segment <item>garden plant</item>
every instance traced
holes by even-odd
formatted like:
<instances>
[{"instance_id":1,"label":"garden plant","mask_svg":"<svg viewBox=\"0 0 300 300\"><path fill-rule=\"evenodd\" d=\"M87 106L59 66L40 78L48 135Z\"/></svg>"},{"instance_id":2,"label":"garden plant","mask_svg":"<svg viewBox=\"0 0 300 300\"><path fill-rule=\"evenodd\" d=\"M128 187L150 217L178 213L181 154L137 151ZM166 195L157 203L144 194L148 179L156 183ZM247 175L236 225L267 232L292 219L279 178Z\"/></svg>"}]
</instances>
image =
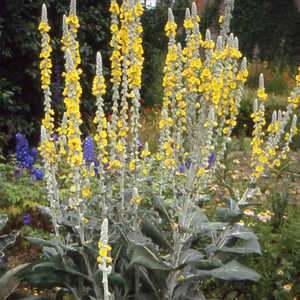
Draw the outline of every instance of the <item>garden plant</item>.
<instances>
[{"instance_id":1,"label":"garden plant","mask_svg":"<svg viewBox=\"0 0 300 300\"><path fill-rule=\"evenodd\" d=\"M46 6L42 7L42 18L39 28L42 40L40 69L44 102L44 117L42 121L40 152L43 164L43 173L35 168L35 176L45 181L48 206L40 206L41 211L50 216L53 226L52 239L28 238L30 242L43 246L43 255L23 269L19 276L33 286L42 289L60 287L59 297L69 293L76 299L131 299L186 300L206 299L202 285L211 278L232 281L244 280L259 281L260 274L239 262L240 255L261 255L261 250L257 235L241 219L247 207L257 205L250 200L259 190L256 183L272 169L279 166L287 156L292 138L297 133L295 112L300 98L300 75L296 75L296 85L288 98L285 111L274 111L271 122L266 125L264 104L268 96L265 91L263 74L259 79L259 86L251 117L254 123L253 137L251 141L251 171L247 176L247 185L243 191L227 186L230 194L223 196L221 205L216 207L216 215L211 221L202 206L213 199L208 186L217 179L232 131L236 125L245 82L248 74L246 58L242 58L237 37L229 32L234 0L226 0L224 15L220 16L220 34L214 42L208 29L204 39L199 30L199 18L195 4L186 12L183 26L186 34L184 46L176 42L176 24L170 8L164 32L169 40L162 81L163 95L159 124L160 133L157 153L150 153L147 141L143 143L140 134L141 77L143 65L142 28L140 19L144 9L138 0L124 0L120 7L116 0L111 0L111 77L106 81L103 75L101 53L96 54L96 72L90 92L95 96L96 110L93 121L96 129L90 136L82 137L80 107L82 90L80 85L81 63L77 33L79 26L75 0L71 0L69 15L63 17L62 51L65 59L64 86L63 94L65 109L62 120L58 120L53 109L50 86L52 69L50 37ZM107 108L104 104L103 95L111 89L113 107Z\"/></svg>"}]
</instances>

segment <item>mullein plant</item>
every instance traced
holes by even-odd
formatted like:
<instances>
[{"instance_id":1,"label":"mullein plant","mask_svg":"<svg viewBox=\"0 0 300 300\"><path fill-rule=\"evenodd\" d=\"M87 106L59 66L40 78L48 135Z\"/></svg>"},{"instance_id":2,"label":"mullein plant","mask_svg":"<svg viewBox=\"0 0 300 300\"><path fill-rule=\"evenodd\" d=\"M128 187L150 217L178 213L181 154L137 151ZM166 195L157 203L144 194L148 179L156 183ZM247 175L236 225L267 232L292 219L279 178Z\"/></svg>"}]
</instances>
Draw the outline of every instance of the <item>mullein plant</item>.
<instances>
[{"instance_id":1,"label":"mullein plant","mask_svg":"<svg viewBox=\"0 0 300 300\"><path fill-rule=\"evenodd\" d=\"M124 0L120 7L116 0L111 0L111 75L112 103L110 119L105 114L103 97L108 89L103 75L101 53L96 54L96 71L91 92L96 97L95 134L82 139L80 128L82 122L80 111L81 86L79 80L81 75L79 45L76 39L79 26L75 0L71 0L69 16L63 18L62 48L65 59L65 87L63 92L65 111L60 127L55 128L54 112L51 106L51 50L46 9L44 4L39 28L42 38L41 69L44 98L44 118L42 122L40 151L43 158L49 208L43 208L52 218L55 237L54 241L30 240L44 246L45 258L23 273L26 280L33 283L37 269L48 274L42 278L52 286L61 286L68 289L78 300L88 296L92 299L123 299L133 293L136 299L205 299L198 282L214 277L226 280L258 280L260 275L231 259L233 254L261 253L257 238L251 230L238 223L242 216L242 209L250 204L246 200L257 191L253 186L266 169L276 166L286 157L292 137L297 133L296 118L292 113L299 103L300 75L296 76L297 84L290 97L286 112L274 112L271 124L265 129L264 108L263 103L266 99L262 75L253 114L254 124L251 162L254 170L250 177L248 189L241 195L232 191L231 196L226 198L227 206L218 208L218 222L210 222L200 206L211 197L207 193L208 183L212 181L216 172L220 167L232 131L235 126L247 73L247 63L239 50L238 39L229 33L233 0L226 0L224 15L220 17L220 34L215 43L207 29L204 40L199 30L200 19L194 2L191 11L187 8L184 23L186 34L185 48L176 43L176 24L170 8L165 30L169 41L163 80L163 102L159 124L160 133L158 153L151 154L146 143L142 145L139 133L139 119L141 75L143 65L142 28L140 19L143 12L142 4L136 0ZM58 176L62 162L69 178L61 184ZM204 234L210 242L199 241Z\"/></svg>"}]
</instances>

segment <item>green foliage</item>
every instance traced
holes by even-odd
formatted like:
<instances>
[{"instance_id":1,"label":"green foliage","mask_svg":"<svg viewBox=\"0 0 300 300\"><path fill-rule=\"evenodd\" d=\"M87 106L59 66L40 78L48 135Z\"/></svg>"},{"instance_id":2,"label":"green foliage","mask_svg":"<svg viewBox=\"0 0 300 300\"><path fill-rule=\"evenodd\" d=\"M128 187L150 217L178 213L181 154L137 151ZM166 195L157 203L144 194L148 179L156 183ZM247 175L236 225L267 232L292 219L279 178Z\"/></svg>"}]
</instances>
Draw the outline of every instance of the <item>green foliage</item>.
<instances>
[{"instance_id":1,"label":"green foliage","mask_svg":"<svg viewBox=\"0 0 300 300\"><path fill-rule=\"evenodd\" d=\"M260 52L256 58L267 60L279 59L283 62L292 61L299 52L300 44L299 34L297 35L300 18L300 14L296 8L293 0L264 1L256 0L251 1L237 1L233 14L232 29L235 34L239 37L242 53L252 59L255 46L258 45Z\"/></svg>"},{"instance_id":2,"label":"green foliage","mask_svg":"<svg viewBox=\"0 0 300 300\"><path fill-rule=\"evenodd\" d=\"M8 271L7 270L7 259L3 251L7 249L10 246L15 243L16 239L20 232L12 232L8 234L0 235L0 299L4 300L11 295L18 285L19 285L20 281L15 278L16 274L23 269L27 265L20 265ZM7 215L0 215L0 232L4 227L8 220Z\"/></svg>"},{"instance_id":3,"label":"green foliage","mask_svg":"<svg viewBox=\"0 0 300 300\"><path fill-rule=\"evenodd\" d=\"M15 159L8 161L3 157L1 157L0 166L0 213L6 212L10 216L14 216L23 214L30 209L34 210L40 205L45 204L45 197L43 193L44 184L40 181L32 181L31 176L26 169L22 170L23 176L19 178L14 178L14 173L17 166Z\"/></svg>"}]
</instances>

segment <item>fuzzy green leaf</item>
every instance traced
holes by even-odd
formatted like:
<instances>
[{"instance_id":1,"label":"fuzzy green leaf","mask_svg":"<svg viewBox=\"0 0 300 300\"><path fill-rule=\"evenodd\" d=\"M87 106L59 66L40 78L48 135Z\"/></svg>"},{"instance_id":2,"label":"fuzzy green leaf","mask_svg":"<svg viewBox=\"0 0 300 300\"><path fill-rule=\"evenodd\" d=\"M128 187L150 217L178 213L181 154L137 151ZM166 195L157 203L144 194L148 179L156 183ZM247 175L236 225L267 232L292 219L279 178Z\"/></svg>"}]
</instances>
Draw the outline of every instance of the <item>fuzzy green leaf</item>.
<instances>
[{"instance_id":1,"label":"fuzzy green leaf","mask_svg":"<svg viewBox=\"0 0 300 300\"><path fill-rule=\"evenodd\" d=\"M169 221L170 219L169 215L165 206L164 200L156 196L153 196L152 199L153 206L155 210L159 213L160 217L166 221Z\"/></svg>"},{"instance_id":2,"label":"fuzzy green leaf","mask_svg":"<svg viewBox=\"0 0 300 300\"><path fill-rule=\"evenodd\" d=\"M57 242L56 244L55 242L42 239L38 238L30 237L26 237L27 240L33 244L37 245L43 247L41 246L51 247L55 247L57 246Z\"/></svg>"},{"instance_id":3,"label":"fuzzy green leaf","mask_svg":"<svg viewBox=\"0 0 300 300\"><path fill-rule=\"evenodd\" d=\"M255 281L255 282L259 280L261 276L256 272L253 270L242 265L236 261L234 260L233 260L219 268L209 271L212 276L220 279L232 281L243 280L248 280Z\"/></svg>"},{"instance_id":4,"label":"fuzzy green leaf","mask_svg":"<svg viewBox=\"0 0 300 300\"><path fill-rule=\"evenodd\" d=\"M218 207L217 209L217 213L219 217L222 221L229 222L236 222L240 220L243 214L242 213L239 209L235 210L228 207Z\"/></svg>"},{"instance_id":5,"label":"fuzzy green leaf","mask_svg":"<svg viewBox=\"0 0 300 300\"><path fill-rule=\"evenodd\" d=\"M147 236L151 238L153 242L165 249L172 249L172 248L166 237L164 235L156 226L149 221L147 220L143 220L141 225L142 229L142 232Z\"/></svg>"},{"instance_id":6,"label":"fuzzy green leaf","mask_svg":"<svg viewBox=\"0 0 300 300\"><path fill-rule=\"evenodd\" d=\"M4 300L8 298L10 294L12 294L14 291L18 286L20 282L20 280L15 277L16 274L27 266L29 264L22 264L24 265L20 265L10 270L3 275L0 279L0 299Z\"/></svg>"},{"instance_id":7,"label":"fuzzy green leaf","mask_svg":"<svg viewBox=\"0 0 300 300\"><path fill-rule=\"evenodd\" d=\"M196 262L202 259L203 259L204 255L198 251L193 249L188 249L182 253L180 257L179 264L182 266L186 265L190 263Z\"/></svg>"},{"instance_id":8,"label":"fuzzy green leaf","mask_svg":"<svg viewBox=\"0 0 300 300\"><path fill-rule=\"evenodd\" d=\"M0 253L6 249L9 246L15 243L17 236L18 238L19 232L11 232L11 233L0 236Z\"/></svg>"},{"instance_id":9,"label":"fuzzy green leaf","mask_svg":"<svg viewBox=\"0 0 300 300\"><path fill-rule=\"evenodd\" d=\"M217 249L217 251L234 253L245 254L254 253L262 255L261 250L259 243L256 239L252 239L250 240L237 240L234 246L232 247L224 247Z\"/></svg>"},{"instance_id":10,"label":"fuzzy green leaf","mask_svg":"<svg viewBox=\"0 0 300 300\"><path fill-rule=\"evenodd\" d=\"M257 240L258 239L256 235L248 228L242 225L238 224L234 224L234 225L231 230L229 235L236 238L241 239L248 240L253 239Z\"/></svg>"},{"instance_id":11,"label":"fuzzy green leaf","mask_svg":"<svg viewBox=\"0 0 300 300\"><path fill-rule=\"evenodd\" d=\"M8 220L8 216L6 214L2 214L1 216L0 214L0 231L3 229L6 224Z\"/></svg>"},{"instance_id":12,"label":"fuzzy green leaf","mask_svg":"<svg viewBox=\"0 0 300 300\"><path fill-rule=\"evenodd\" d=\"M130 265L136 264L144 266L145 268L152 269L165 270L169 270L169 267L164 263L162 261L155 253L148 248L149 247L139 245L135 245L133 251L131 260Z\"/></svg>"}]
</instances>

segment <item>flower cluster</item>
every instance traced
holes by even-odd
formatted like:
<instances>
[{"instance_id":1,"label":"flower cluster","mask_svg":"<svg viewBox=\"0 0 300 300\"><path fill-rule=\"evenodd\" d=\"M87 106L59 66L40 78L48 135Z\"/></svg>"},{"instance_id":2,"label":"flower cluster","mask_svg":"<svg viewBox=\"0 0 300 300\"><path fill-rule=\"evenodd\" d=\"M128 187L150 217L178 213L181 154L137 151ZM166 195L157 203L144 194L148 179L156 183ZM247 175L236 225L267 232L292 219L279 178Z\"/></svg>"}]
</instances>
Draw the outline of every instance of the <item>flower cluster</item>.
<instances>
[{"instance_id":1,"label":"flower cluster","mask_svg":"<svg viewBox=\"0 0 300 300\"><path fill-rule=\"evenodd\" d=\"M257 214L258 219L263 222L266 223L266 222L271 220L271 219L274 214L275 213L273 213L268 210L264 212L259 212L261 213Z\"/></svg>"},{"instance_id":2,"label":"flower cluster","mask_svg":"<svg viewBox=\"0 0 300 300\"><path fill-rule=\"evenodd\" d=\"M147 143L143 144L139 131L140 125L140 94L143 59L141 16L143 11L140 1L124 0L119 7L117 0L111 0L110 12L112 16L110 29L113 36L110 43L112 49L111 60L112 106L107 117L103 97L106 93L107 88L103 74L101 54L97 52L96 71L91 92L96 98L97 109L93 121L96 126L95 134L82 139L80 128L81 123L80 102L82 91L79 81L81 73L77 37L78 23L75 0L71 0L70 16L64 18L62 43L65 59L65 87L63 92L65 108L61 126L54 131L54 113L51 107L50 94L44 88L45 116L43 121L41 150L44 160L48 196L57 241L64 241L61 225L64 218L62 211L66 214L67 224L71 224L82 245L98 243L97 258L98 267L102 273L103 289L98 287L94 279L91 280L97 298L109 299L108 276L112 269L110 253L114 244L108 241L108 216L113 226L123 233L134 232L138 237L141 232L141 220L147 212L144 206L149 203L149 194L155 198L171 225L175 252L170 255L170 264L177 268L191 228L200 217L207 220L197 204L205 199L204 194L217 169L223 167L221 162L237 118L244 85L248 74L246 60L239 51L238 39L228 32L233 1L226 1L226 8L220 24L221 32L215 43L207 30L204 40L199 30L199 20L195 3L186 13L184 24L186 35L186 46L182 49L181 45L176 43L176 24L170 8L165 30L169 41L163 80L163 100L159 123L160 135L158 152L151 155ZM296 89L290 97L287 112L276 112L268 129L268 139L264 140L265 131L264 102L267 98L261 78L253 115L254 127L252 146L252 165L254 169L251 183L261 176L264 169L278 164L278 160L286 155L291 138L297 133L295 116L292 121L289 133L285 130L290 121L299 99L300 76L298 76ZM64 170L67 174L63 194L59 190L59 183L56 178L60 161L64 164ZM253 190L249 187L235 205L246 202ZM264 222L272 216L268 211L257 216ZM41 28L48 28L44 7ZM88 273L92 273L89 257L85 257ZM219 247L217 237L213 237L214 246ZM102 222L100 241L99 236L99 218ZM244 214L251 216L253 212L245 209ZM166 210L164 204L170 204ZM127 238L135 240L136 236ZM54 138L56 131L59 136Z\"/></svg>"},{"instance_id":3,"label":"flower cluster","mask_svg":"<svg viewBox=\"0 0 300 300\"><path fill-rule=\"evenodd\" d=\"M257 94L257 98L254 102L254 106L253 113L251 114L254 124L254 129L252 133L253 137L251 142L252 148L251 166L252 166L254 170L252 174L252 181L254 181L262 175L265 169L271 168L275 166L280 167L280 159L285 159L290 149L289 145L294 135L298 134L296 125L297 121L297 116L293 112L297 105L298 100L292 101L288 100L289 103L285 112L277 111L273 112L271 123L265 129L266 122L264 114L264 102L267 98L267 95L264 91L264 79L261 73L259 80L259 86ZM300 93L299 88L296 87L289 98L292 97L294 99L300 98ZM289 131L285 130L289 123L291 124Z\"/></svg>"},{"instance_id":4,"label":"flower cluster","mask_svg":"<svg viewBox=\"0 0 300 300\"><path fill-rule=\"evenodd\" d=\"M38 151L36 148L29 149L29 144L27 138L22 134L17 132L16 137L16 156L18 164L18 168L15 173L17 178L21 176L21 172L19 168L23 167L29 170L34 179L40 180L43 179L44 175L42 171L32 166L35 161L37 157Z\"/></svg>"}]
</instances>

